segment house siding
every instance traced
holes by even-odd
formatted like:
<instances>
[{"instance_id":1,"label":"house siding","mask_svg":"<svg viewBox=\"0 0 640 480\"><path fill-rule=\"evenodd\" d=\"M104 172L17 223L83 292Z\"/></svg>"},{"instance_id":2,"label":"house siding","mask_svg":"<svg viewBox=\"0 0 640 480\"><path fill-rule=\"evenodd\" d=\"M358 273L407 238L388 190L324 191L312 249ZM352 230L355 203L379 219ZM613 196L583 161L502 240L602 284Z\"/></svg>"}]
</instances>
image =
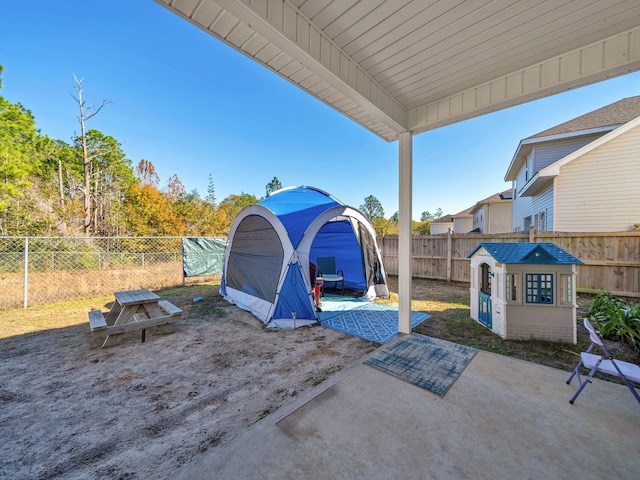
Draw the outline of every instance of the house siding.
<instances>
[{"instance_id":1,"label":"house siding","mask_svg":"<svg viewBox=\"0 0 640 480\"><path fill-rule=\"evenodd\" d=\"M453 230L454 233L468 233L473 230L473 216L467 216L469 217L455 218L454 217Z\"/></svg>"},{"instance_id":2,"label":"house siding","mask_svg":"<svg viewBox=\"0 0 640 480\"><path fill-rule=\"evenodd\" d=\"M512 231L522 231L524 227L523 224L524 214L528 209L532 200L531 197L520 197L520 191L522 187L526 182L526 167L522 167L519 171L513 184L512 217Z\"/></svg>"},{"instance_id":3,"label":"house siding","mask_svg":"<svg viewBox=\"0 0 640 480\"><path fill-rule=\"evenodd\" d=\"M553 224L554 212L554 187L551 186L532 197L520 197L520 192L527 182L527 175L526 166L524 164L516 176L512 207L512 231L524 231L528 229L524 219L531 216L531 223L535 222L535 215L544 212L545 220L544 230L562 230ZM533 165L533 172L531 176L543 168L561 159L595 140L604 134L600 133L581 137L577 139L567 139L554 141L534 146L531 153ZM535 229L539 229L537 224Z\"/></svg>"},{"instance_id":4,"label":"house siding","mask_svg":"<svg viewBox=\"0 0 640 480\"><path fill-rule=\"evenodd\" d=\"M545 216L545 225L543 230L550 231L554 229L554 210L553 206L554 198L554 185L552 184L534 197L526 197L514 196L512 207L512 231L526 231L528 227L524 223L526 217L530 217L533 224L536 214L540 215L543 211ZM536 225L536 230L540 229Z\"/></svg>"},{"instance_id":5,"label":"house siding","mask_svg":"<svg viewBox=\"0 0 640 480\"><path fill-rule=\"evenodd\" d=\"M537 230L548 231L554 230L554 186L553 184L535 196L532 205L533 208L531 214L532 216L544 214L545 220L543 228L536 228Z\"/></svg>"},{"instance_id":6,"label":"house siding","mask_svg":"<svg viewBox=\"0 0 640 480\"><path fill-rule=\"evenodd\" d=\"M534 173L545 167L570 154L595 140L603 135L601 132L600 134L584 136L579 138L554 141L535 146L533 150L534 156Z\"/></svg>"},{"instance_id":7,"label":"house siding","mask_svg":"<svg viewBox=\"0 0 640 480\"><path fill-rule=\"evenodd\" d=\"M434 223L432 222L430 226L430 234L432 235L436 235L447 234L450 228L453 232L453 222L439 223Z\"/></svg>"},{"instance_id":8,"label":"house siding","mask_svg":"<svg viewBox=\"0 0 640 480\"><path fill-rule=\"evenodd\" d=\"M479 228L480 233L484 233L484 221L483 223L484 215L484 207L483 207L474 213L473 221L473 225L472 226L474 230Z\"/></svg>"},{"instance_id":9,"label":"house siding","mask_svg":"<svg viewBox=\"0 0 640 480\"><path fill-rule=\"evenodd\" d=\"M499 203L490 204L488 207L490 211L487 228L483 230L483 233L491 234L500 233L506 233L511 231L511 201L503 204Z\"/></svg>"},{"instance_id":10,"label":"house siding","mask_svg":"<svg viewBox=\"0 0 640 480\"><path fill-rule=\"evenodd\" d=\"M556 181L556 230L561 231L581 232L594 231L609 232L634 230L634 223L640 223L640 125L562 167Z\"/></svg>"},{"instance_id":11,"label":"house siding","mask_svg":"<svg viewBox=\"0 0 640 480\"><path fill-rule=\"evenodd\" d=\"M512 231L523 231L523 223L524 213L528 207L528 204L532 202L530 197L520 197L516 187L514 189L512 207ZM513 183L517 184L517 180Z\"/></svg>"}]
</instances>

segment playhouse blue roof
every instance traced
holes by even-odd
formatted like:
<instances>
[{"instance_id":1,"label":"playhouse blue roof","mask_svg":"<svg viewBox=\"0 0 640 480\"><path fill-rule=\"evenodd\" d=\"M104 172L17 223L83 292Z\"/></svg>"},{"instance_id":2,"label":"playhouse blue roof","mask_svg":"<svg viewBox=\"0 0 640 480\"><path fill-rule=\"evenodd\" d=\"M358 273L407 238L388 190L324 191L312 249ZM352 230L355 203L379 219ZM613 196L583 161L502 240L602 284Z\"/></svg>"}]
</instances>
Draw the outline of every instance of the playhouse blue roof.
<instances>
[{"instance_id":1,"label":"playhouse blue roof","mask_svg":"<svg viewBox=\"0 0 640 480\"><path fill-rule=\"evenodd\" d=\"M308 226L322 213L330 208L344 204L322 190L312 187L301 186L281 189L258 203L267 208L277 216L284 226L295 249L301 240Z\"/></svg>"},{"instance_id":2,"label":"playhouse blue roof","mask_svg":"<svg viewBox=\"0 0 640 480\"><path fill-rule=\"evenodd\" d=\"M479 250L483 248L496 260L501 263L508 264L582 264L582 261L552 243L507 242L481 242L466 258L470 258Z\"/></svg>"}]
</instances>

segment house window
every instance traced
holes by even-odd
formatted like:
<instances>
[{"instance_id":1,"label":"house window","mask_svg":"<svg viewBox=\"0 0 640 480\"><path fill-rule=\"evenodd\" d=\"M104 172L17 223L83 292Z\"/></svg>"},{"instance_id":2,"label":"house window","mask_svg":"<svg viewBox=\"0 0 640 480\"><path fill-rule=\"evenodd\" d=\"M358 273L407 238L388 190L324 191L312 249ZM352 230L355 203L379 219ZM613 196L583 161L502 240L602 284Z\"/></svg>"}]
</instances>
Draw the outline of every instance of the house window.
<instances>
[{"instance_id":1,"label":"house window","mask_svg":"<svg viewBox=\"0 0 640 480\"><path fill-rule=\"evenodd\" d=\"M545 304L553 304L553 274L526 274L526 303Z\"/></svg>"},{"instance_id":2,"label":"house window","mask_svg":"<svg viewBox=\"0 0 640 480\"><path fill-rule=\"evenodd\" d=\"M545 231L546 231L546 215L544 211L541 211L539 215L539 219L538 230L542 232Z\"/></svg>"},{"instance_id":3,"label":"house window","mask_svg":"<svg viewBox=\"0 0 640 480\"><path fill-rule=\"evenodd\" d=\"M533 176L533 153L531 153L527 156L526 163L526 170L525 174L526 178L526 181L530 180Z\"/></svg>"},{"instance_id":4,"label":"house window","mask_svg":"<svg viewBox=\"0 0 640 480\"><path fill-rule=\"evenodd\" d=\"M518 274L505 274L505 297L508 302L517 302L518 300L517 290L518 280Z\"/></svg>"},{"instance_id":5,"label":"house window","mask_svg":"<svg viewBox=\"0 0 640 480\"><path fill-rule=\"evenodd\" d=\"M528 231L531 224L531 216L529 216L524 218L523 229L526 233Z\"/></svg>"}]
</instances>

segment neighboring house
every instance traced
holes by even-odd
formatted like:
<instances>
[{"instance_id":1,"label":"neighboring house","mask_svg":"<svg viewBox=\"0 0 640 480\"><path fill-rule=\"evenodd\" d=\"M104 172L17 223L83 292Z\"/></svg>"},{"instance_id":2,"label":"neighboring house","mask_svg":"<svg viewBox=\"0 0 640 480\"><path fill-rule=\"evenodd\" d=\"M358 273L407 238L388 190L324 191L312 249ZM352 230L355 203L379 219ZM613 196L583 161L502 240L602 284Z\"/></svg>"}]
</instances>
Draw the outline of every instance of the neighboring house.
<instances>
[{"instance_id":1,"label":"neighboring house","mask_svg":"<svg viewBox=\"0 0 640 480\"><path fill-rule=\"evenodd\" d=\"M483 234L507 233L512 231L512 190L505 190L507 191L495 194L476 203L469 212L473 215L473 231Z\"/></svg>"},{"instance_id":2,"label":"neighboring house","mask_svg":"<svg viewBox=\"0 0 640 480\"><path fill-rule=\"evenodd\" d=\"M513 189L512 231L527 231L531 224L538 231L597 232L631 231L640 220L640 96L624 99L534 135L521 141L505 176L505 181L511 181Z\"/></svg>"},{"instance_id":3,"label":"neighboring house","mask_svg":"<svg viewBox=\"0 0 640 480\"><path fill-rule=\"evenodd\" d=\"M469 233L473 228L473 217L470 212L470 208L453 215L446 215L432 221L430 227L430 235L436 235L447 234L450 229L452 233L460 234L461 233Z\"/></svg>"}]
</instances>

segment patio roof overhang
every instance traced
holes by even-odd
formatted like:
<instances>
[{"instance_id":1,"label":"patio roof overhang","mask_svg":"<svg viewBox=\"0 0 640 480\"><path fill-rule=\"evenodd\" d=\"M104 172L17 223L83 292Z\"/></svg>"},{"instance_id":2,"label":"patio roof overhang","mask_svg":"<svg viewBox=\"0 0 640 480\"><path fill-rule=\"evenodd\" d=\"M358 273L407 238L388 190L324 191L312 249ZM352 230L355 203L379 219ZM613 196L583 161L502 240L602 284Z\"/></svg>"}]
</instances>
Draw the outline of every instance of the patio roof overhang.
<instances>
[{"instance_id":1,"label":"patio roof overhang","mask_svg":"<svg viewBox=\"0 0 640 480\"><path fill-rule=\"evenodd\" d=\"M400 332L410 331L412 151L411 136L436 128L610 78L640 69L640 2L624 0L334 0L154 0L158 3L334 108L386 141L399 141L399 282Z\"/></svg>"},{"instance_id":2,"label":"patio roof overhang","mask_svg":"<svg viewBox=\"0 0 640 480\"><path fill-rule=\"evenodd\" d=\"M553 0L450 1L368 0L154 0L173 12L311 94L387 141L397 140L402 131L415 134L640 69L640 3L626 0Z\"/></svg>"}]
</instances>

